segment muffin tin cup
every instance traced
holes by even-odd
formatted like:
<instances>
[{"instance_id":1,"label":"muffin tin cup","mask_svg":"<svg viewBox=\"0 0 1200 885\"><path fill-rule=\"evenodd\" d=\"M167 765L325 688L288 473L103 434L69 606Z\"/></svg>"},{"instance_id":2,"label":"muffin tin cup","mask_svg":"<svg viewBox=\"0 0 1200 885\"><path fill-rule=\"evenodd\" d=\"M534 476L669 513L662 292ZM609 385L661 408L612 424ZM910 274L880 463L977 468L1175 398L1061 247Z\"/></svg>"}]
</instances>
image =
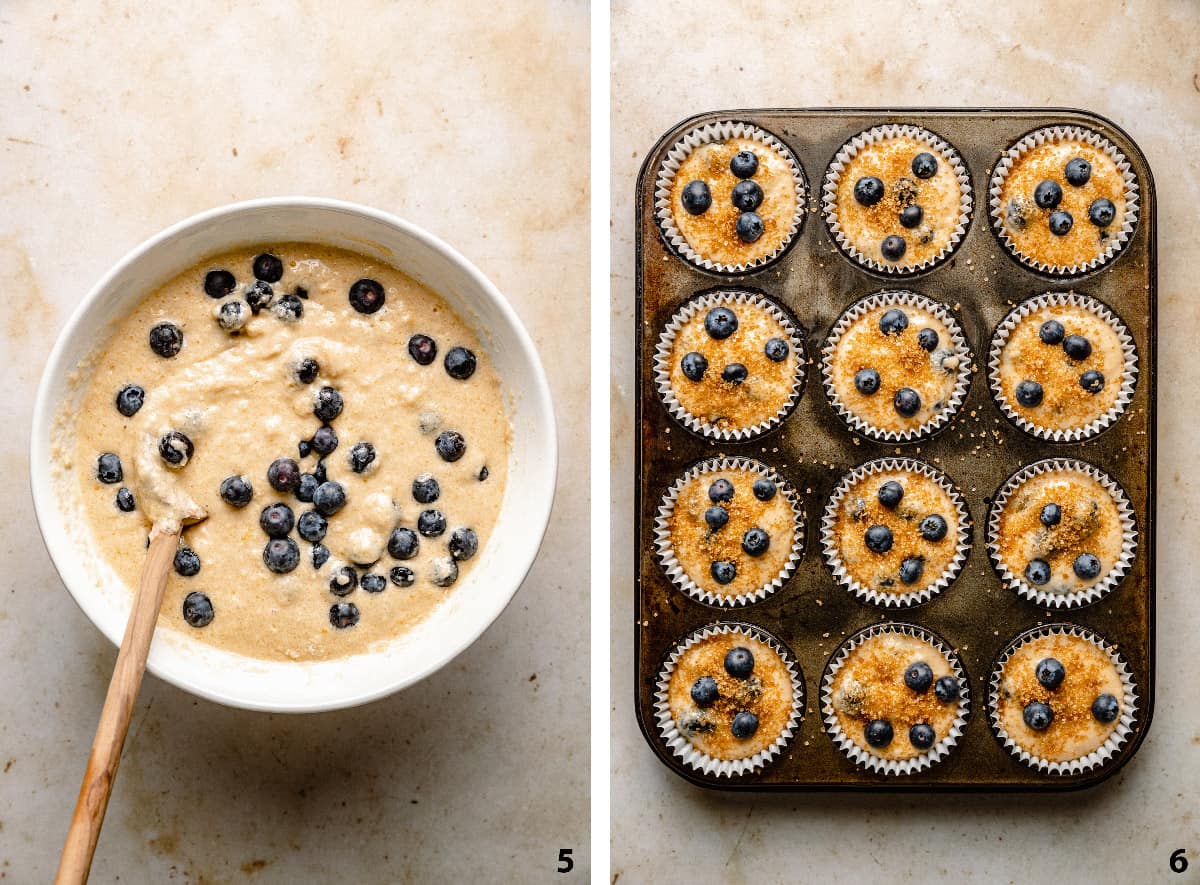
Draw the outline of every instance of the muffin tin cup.
<instances>
[{"instance_id":1,"label":"muffin tin cup","mask_svg":"<svg viewBox=\"0 0 1200 885\"><path fill-rule=\"evenodd\" d=\"M1075 126L1052 126L1038 129L1027 134L1005 151L996 162L989 188L989 210L993 230L1008 254L1024 265L1038 272L1059 277L1081 276L1102 267L1122 252L1137 225L1140 209L1140 191L1137 177L1125 155L1109 140L1093 130ZM1016 161L1032 148L1048 143L1060 141L1084 142L1100 149L1111 157L1120 171L1124 181L1126 210L1121 227L1101 255L1081 265L1050 265L1020 251L1008 235L1004 225L1004 211L1001 205L1003 186Z\"/></svg>"},{"instance_id":2,"label":"muffin tin cup","mask_svg":"<svg viewBox=\"0 0 1200 885\"><path fill-rule=\"evenodd\" d=\"M804 171L791 149L773 134L746 122L718 121L699 126L681 136L663 158L656 177L654 198L655 216L661 235L672 250L686 261L705 272L726 275L740 275L762 270L778 259L789 247L802 229L807 209L808 187ZM685 159L697 148L706 144L728 141L737 137L757 141L786 159L791 169L795 184L796 206L788 232L776 249L769 255L750 263L727 264L707 259L693 249L675 224L671 204L671 192L675 177Z\"/></svg>"},{"instance_id":3,"label":"muffin tin cup","mask_svg":"<svg viewBox=\"0 0 1200 885\"><path fill-rule=\"evenodd\" d=\"M822 189L821 203L823 216L831 238L846 256L874 273L896 277L915 275L934 268L953 254L966 234L973 210L973 191L969 172L955 148L942 138L931 131L912 125L891 124L874 127L858 134L844 144L827 168ZM901 136L908 136L923 142L940 158L951 165L959 185L959 214L949 241L936 255L915 265L899 265L879 262L861 252L842 231L837 216L837 191L842 173L854 157L865 148L882 141Z\"/></svg>"},{"instance_id":4,"label":"muffin tin cup","mask_svg":"<svg viewBox=\"0 0 1200 885\"><path fill-rule=\"evenodd\" d=\"M969 680L956 654L941 637L919 626L902 623L879 623L866 628L848 638L831 657L821 683L821 713L827 734L837 747L854 763L873 773L887 775L908 775L925 770L944 759L958 743L963 734L970 711ZM956 715L947 733L929 749L915 757L900 760L881 757L864 748L844 733L834 708L832 696L834 679L853 651L870 639L889 634L897 634L914 637L929 642L945 657L962 688Z\"/></svg>"},{"instance_id":5,"label":"muffin tin cup","mask_svg":"<svg viewBox=\"0 0 1200 885\"><path fill-rule=\"evenodd\" d=\"M717 607L737 608L762 601L780 589L790 578L803 555L804 529L804 513L797 494L790 484L765 465L752 459L736 457L711 459L691 468L671 485L663 497L655 523L655 548L664 572L679 589L698 602ZM750 592L727 596L716 593L699 585L689 577L680 565L672 545L670 522L679 494L687 483L699 476L729 470L744 470L753 471L775 483L779 494L785 497L793 513L793 538L788 559L775 577L769 582Z\"/></svg>"},{"instance_id":6,"label":"muffin tin cup","mask_svg":"<svg viewBox=\"0 0 1200 885\"><path fill-rule=\"evenodd\" d=\"M1126 662L1115 646L1090 629L1066 623L1058 623L1041 626L1018 635L1005 648L995 662L989 680L988 717L993 733L1002 746L1018 760L1043 774L1063 776L1084 774L1108 765L1116 758L1122 746L1130 739L1137 716L1137 705L1139 698L1132 675ZM1000 719L999 706L1000 684L1004 666L1014 653L1030 641L1053 635L1067 635L1080 637L1096 645L1112 660L1120 677L1123 691L1121 715L1116 728L1099 748L1077 759L1066 761L1051 761L1035 755L1022 747L1008 734Z\"/></svg>"},{"instance_id":7,"label":"muffin tin cup","mask_svg":"<svg viewBox=\"0 0 1200 885\"><path fill-rule=\"evenodd\" d=\"M884 290L860 299L845 310L831 329L822 350L821 370L823 387L830 405L852 431L879 442L904 444L917 442L930 438L942 430L954 419L967 395L973 368L971 351L959 323L944 305L926 296L907 290ZM841 336L860 318L871 310L881 307L906 307L924 310L938 318L950 333L954 352L960 360L954 386L944 409L922 425L899 432L876 427L856 414L843 403L834 385L832 363Z\"/></svg>"},{"instance_id":8,"label":"muffin tin cup","mask_svg":"<svg viewBox=\"0 0 1200 885\"><path fill-rule=\"evenodd\" d=\"M675 420L690 431L715 440L733 442L745 442L766 433L781 424L791 412L802 394L806 375L805 367L807 352L797 327L786 313L774 301L753 291L738 289L722 289L697 296L679 309L660 334L654 357L654 382L664 406ZM720 428L694 415L680 404L671 386L671 360L675 337L692 318L721 306L735 308L748 304L755 304L768 312L785 331L789 345L797 357L797 368L791 391L784 405L767 419L751 427L731 429Z\"/></svg>"},{"instance_id":9,"label":"muffin tin cup","mask_svg":"<svg viewBox=\"0 0 1200 885\"><path fill-rule=\"evenodd\" d=\"M715 622L695 631L678 643L663 663L655 684L655 717L661 739L672 754L688 767L717 778L731 778L759 771L777 757L793 738L804 714L805 692L803 676L790 650L772 634L754 625L735 622ZM699 751L679 730L671 713L669 699L669 684L679 657L695 644L710 637L725 634L739 634L759 640L774 650L785 664L792 681L792 709L787 723L779 735L768 747L748 757L734 760L719 759Z\"/></svg>"},{"instance_id":10,"label":"muffin tin cup","mask_svg":"<svg viewBox=\"0 0 1200 885\"><path fill-rule=\"evenodd\" d=\"M889 608L904 608L926 602L946 589L957 577L970 552L970 517L961 493L945 474L930 465L912 458L882 458L862 464L842 477L827 504L821 522L821 541L826 563L838 584L864 602ZM955 555L941 575L927 586L910 592L893 594L867 587L850 575L839 553L836 528L838 510L852 485L875 474L894 470L912 471L932 479L948 494L954 506L957 520Z\"/></svg>"},{"instance_id":11,"label":"muffin tin cup","mask_svg":"<svg viewBox=\"0 0 1200 885\"><path fill-rule=\"evenodd\" d=\"M1134 396L1139 372L1137 351L1134 340L1124 322L1108 307L1094 298L1072 292L1059 293L1045 293L1022 302L1009 313L996 329L991 342L988 361L989 388L998 407L1009 420L1025 432L1049 442L1080 442L1093 438L1113 425L1123 414ZM1117 398L1108 411L1082 427L1066 429L1043 428L1023 417L1013 406L1002 392L1001 361L1004 348L1019 323L1028 316L1044 308L1070 306L1085 309L1109 325L1120 340L1124 359L1120 390Z\"/></svg>"},{"instance_id":12,"label":"muffin tin cup","mask_svg":"<svg viewBox=\"0 0 1200 885\"><path fill-rule=\"evenodd\" d=\"M1099 468L1078 459L1045 459L1024 467L1008 479L995 495L989 511L987 538L988 551L998 575L1007 587L1020 596L1044 608L1066 610L1080 608L1099 601L1114 589L1128 572L1137 548L1137 532L1133 510L1122 487ZM1122 543L1120 555L1103 579L1085 589L1065 594L1049 592L1028 583L1022 573L1014 572L1001 559L998 540L1000 520L1008 500L1021 484L1034 477L1060 471L1069 471L1082 473L1096 480L1107 490L1117 507L1122 529Z\"/></svg>"}]
</instances>

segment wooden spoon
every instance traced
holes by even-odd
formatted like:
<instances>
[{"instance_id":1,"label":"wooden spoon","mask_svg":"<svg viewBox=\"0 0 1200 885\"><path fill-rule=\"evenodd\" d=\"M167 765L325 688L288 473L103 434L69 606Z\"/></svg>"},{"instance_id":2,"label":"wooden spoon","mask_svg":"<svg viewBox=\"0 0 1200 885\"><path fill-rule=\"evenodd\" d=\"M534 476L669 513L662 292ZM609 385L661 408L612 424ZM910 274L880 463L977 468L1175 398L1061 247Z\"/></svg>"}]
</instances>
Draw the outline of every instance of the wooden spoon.
<instances>
[{"instance_id":1,"label":"wooden spoon","mask_svg":"<svg viewBox=\"0 0 1200 885\"><path fill-rule=\"evenodd\" d=\"M105 700L55 880L58 885L86 883L144 671L168 576L178 544L179 532L177 527L174 531L154 531L140 582Z\"/></svg>"}]
</instances>

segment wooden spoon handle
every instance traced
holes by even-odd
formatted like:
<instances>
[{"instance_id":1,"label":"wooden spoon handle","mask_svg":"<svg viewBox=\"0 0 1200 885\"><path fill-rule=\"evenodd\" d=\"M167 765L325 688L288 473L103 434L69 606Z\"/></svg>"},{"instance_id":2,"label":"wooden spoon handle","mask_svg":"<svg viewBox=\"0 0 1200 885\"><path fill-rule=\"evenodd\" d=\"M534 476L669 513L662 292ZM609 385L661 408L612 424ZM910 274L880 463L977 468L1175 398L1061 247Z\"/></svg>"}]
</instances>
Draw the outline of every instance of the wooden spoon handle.
<instances>
[{"instance_id":1,"label":"wooden spoon handle","mask_svg":"<svg viewBox=\"0 0 1200 885\"><path fill-rule=\"evenodd\" d=\"M57 884L86 883L141 682L158 614L161 608L167 578L178 543L178 533L157 533L150 546L138 589L100 717L77 802L67 835L56 878Z\"/></svg>"}]
</instances>

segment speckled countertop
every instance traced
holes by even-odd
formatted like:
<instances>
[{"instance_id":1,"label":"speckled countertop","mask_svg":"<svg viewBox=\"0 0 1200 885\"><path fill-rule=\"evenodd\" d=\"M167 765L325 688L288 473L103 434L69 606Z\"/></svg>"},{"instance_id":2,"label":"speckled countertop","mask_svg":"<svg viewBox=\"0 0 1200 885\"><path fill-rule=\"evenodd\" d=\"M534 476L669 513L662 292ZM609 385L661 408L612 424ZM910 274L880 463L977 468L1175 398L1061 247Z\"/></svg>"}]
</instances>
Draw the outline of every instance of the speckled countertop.
<instances>
[{"instance_id":1,"label":"speckled countertop","mask_svg":"<svg viewBox=\"0 0 1200 885\"><path fill-rule=\"evenodd\" d=\"M1200 9L1193 2L1073 2L1005 5L929 2L693 3L616 3L613 12L612 122L614 514L612 611L613 633L613 881L663 882L686 869L689 882L887 881L892 882L1200 882L1200 706L1200 683L1191 664L1200 630L1194 535L1200 497L1200 387L1190 381L1200 303L1188 282L1200 257L1195 236L1200 180ZM694 789L659 763L639 733L632 709L632 541L634 257L633 196L638 167L660 134L691 113L718 108L882 106L1079 106L1111 117L1138 140L1157 176L1159 202L1159 447L1157 698L1153 725L1136 758L1112 781L1087 793L1045 796L726 795ZM1167 861L1175 848L1187 848L1192 864L1186 875L1171 874Z\"/></svg>"},{"instance_id":2,"label":"speckled countertop","mask_svg":"<svg viewBox=\"0 0 1200 885\"><path fill-rule=\"evenodd\" d=\"M27 485L27 445L34 390L52 340L82 294L121 255L157 230L194 212L241 198L294 193L340 197L387 209L425 226L463 251L511 299L539 347L559 407L561 463L555 518L533 572L509 609L475 646L440 673L398 696L351 711L305 717L267 716L213 706L149 677L143 688L94 866L93 882L407 882L552 878L559 847L573 847L582 875L588 841L587 612L587 426L566 405L587 400L587 296L587 7L580 1L429 5L266 1L261 3L162 4L155 14L138 3L16 3L0 7L0 357L6 371L0 462L9 485L0 543L0 881L48 881L53 873L116 652L64 591L36 532Z\"/></svg>"}]
</instances>

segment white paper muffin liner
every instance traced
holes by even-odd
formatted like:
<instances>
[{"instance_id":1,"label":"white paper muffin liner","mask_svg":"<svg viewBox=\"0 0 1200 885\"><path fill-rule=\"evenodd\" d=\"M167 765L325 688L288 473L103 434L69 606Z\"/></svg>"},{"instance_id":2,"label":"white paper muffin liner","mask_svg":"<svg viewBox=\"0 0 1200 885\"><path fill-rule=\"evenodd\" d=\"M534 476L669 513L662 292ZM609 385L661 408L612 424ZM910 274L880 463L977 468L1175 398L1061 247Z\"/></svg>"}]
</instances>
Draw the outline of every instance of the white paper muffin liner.
<instances>
[{"instance_id":1,"label":"white paper muffin liner","mask_svg":"<svg viewBox=\"0 0 1200 885\"><path fill-rule=\"evenodd\" d=\"M822 351L822 379L827 398L835 411L852 430L874 440L887 443L908 443L923 440L943 429L955 417L966 396L972 371L972 357L968 344L959 324L944 305L925 296L908 290L884 290L862 298L846 309L830 331ZM833 360L840 337L861 317L873 309L880 307L900 307L905 306L922 309L936 317L950 333L952 349L959 358L957 378L943 410L918 427L898 432L876 427L854 413L843 402L835 387L833 379Z\"/></svg>"},{"instance_id":2,"label":"white paper muffin liner","mask_svg":"<svg viewBox=\"0 0 1200 885\"><path fill-rule=\"evenodd\" d=\"M926 602L946 589L958 576L970 551L970 519L964 499L956 487L945 474L928 464L911 458L882 458L862 464L843 476L827 503L821 522L821 541L826 562L837 582L864 602L887 607L903 608ZM836 524L839 510L851 487L861 480L876 474L898 470L920 474L933 480L948 494L954 506L957 525L954 557L937 579L924 588L904 593L890 594L865 586L850 574L840 556Z\"/></svg>"},{"instance_id":3,"label":"white paper muffin liner","mask_svg":"<svg viewBox=\"0 0 1200 885\"><path fill-rule=\"evenodd\" d=\"M902 623L879 623L866 628L848 638L832 656L821 681L821 712L826 731L835 744L851 761L873 772L888 775L904 775L916 773L929 768L946 757L957 744L963 733L969 713L970 701L969 681L956 654L939 636L919 626ZM842 728L833 705L833 683L838 672L854 650L870 639L886 634L901 634L927 641L943 655L961 686L957 713L948 732L930 748L918 756L902 760L886 759L861 746L847 735Z\"/></svg>"},{"instance_id":4,"label":"white paper muffin liner","mask_svg":"<svg viewBox=\"0 0 1200 885\"><path fill-rule=\"evenodd\" d=\"M1043 273L1059 276L1078 276L1097 269L1107 263L1122 250L1132 235L1138 220L1140 205L1139 183L1127 159L1113 143L1095 131L1075 126L1055 126L1039 129L1024 136L1000 156L993 172L989 189L989 204L993 230L1010 255L1026 266ZM1017 159L1033 148L1047 143L1064 141L1086 143L1098 148L1111 157L1122 175L1125 186L1124 196L1126 207L1120 230L1110 238L1104 251L1095 258L1085 263L1066 266L1048 264L1021 251L1008 235L1004 225L1004 210L1002 204L1003 186Z\"/></svg>"},{"instance_id":5,"label":"white paper muffin liner","mask_svg":"<svg viewBox=\"0 0 1200 885\"><path fill-rule=\"evenodd\" d=\"M1133 510L1122 487L1107 474L1093 465L1077 459L1045 459L1023 467L1011 476L996 494L989 512L987 545L994 567L1005 585L1022 597L1044 608L1071 609L1089 605L1103 598L1117 586L1128 571L1137 548L1137 532ZM999 533L1000 522L1008 500L1025 481L1040 475L1063 471L1082 473L1096 480L1107 490L1117 507L1122 529L1122 547L1118 558L1104 577L1088 588L1067 593L1050 592L1029 584L1024 578L1023 571L1014 572L1003 561L1000 554Z\"/></svg>"},{"instance_id":6,"label":"white paper muffin liner","mask_svg":"<svg viewBox=\"0 0 1200 885\"><path fill-rule=\"evenodd\" d=\"M887 124L874 127L858 134L845 143L831 162L826 172L822 189L822 212L831 237L842 253L854 261L874 272L892 276L912 275L931 269L949 257L958 247L966 233L973 208L973 193L968 169L953 146L931 131L912 125ZM860 251L842 230L837 215L837 191L841 175L855 156L869 146L888 139L906 136L919 140L953 169L959 185L959 215L948 242L937 254L917 264L896 264L879 262Z\"/></svg>"},{"instance_id":7,"label":"white paper muffin liner","mask_svg":"<svg viewBox=\"0 0 1200 885\"><path fill-rule=\"evenodd\" d=\"M1134 341L1123 321L1104 304L1089 296L1068 292L1064 293L1045 293L1020 303L1006 316L994 333L989 352L988 366L989 384L994 401L1008 419L1024 432L1050 442L1078 442L1089 439L1101 433L1118 420L1125 411L1134 395L1138 374L1138 358ZM1002 391L1001 360L1004 348L1018 324L1028 316L1044 308L1071 306L1084 309L1101 319L1115 331L1122 348L1124 364L1118 396L1108 411L1082 427L1063 429L1044 428L1023 417L1008 400Z\"/></svg>"},{"instance_id":8,"label":"white paper muffin liner","mask_svg":"<svg viewBox=\"0 0 1200 885\"><path fill-rule=\"evenodd\" d=\"M654 194L655 217L664 239L676 253L698 268L718 274L741 274L760 270L778 259L794 240L802 228L806 212L808 187L803 169L793 152L778 138L765 130L746 122L723 121L704 124L685 133L664 156L656 178ZM675 224L671 202L671 193L675 177L685 159L696 149L705 144L726 142L738 138L757 141L786 160L791 169L795 185L796 207L787 233L773 253L748 263L725 264L706 258L693 249Z\"/></svg>"},{"instance_id":9,"label":"white paper muffin liner","mask_svg":"<svg viewBox=\"0 0 1200 885\"><path fill-rule=\"evenodd\" d=\"M730 777L759 771L775 758L790 741L798 729L805 707L805 694L803 677L798 664L786 646L771 634L756 626L738 623L716 622L695 631L682 640L666 658L657 680L654 707L658 728L667 747L686 765L705 774L720 777ZM793 693L791 714L781 733L769 746L750 756L734 760L718 759L700 751L679 730L670 711L669 690L670 680L680 656L688 649L707 638L724 634L738 634L759 640L774 650L781 658L791 677Z\"/></svg>"},{"instance_id":10,"label":"white paper muffin liner","mask_svg":"<svg viewBox=\"0 0 1200 885\"><path fill-rule=\"evenodd\" d=\"M660 334L653 359L654 384L664 405L675 420L693 432L715 440L734 442L748 441L765 433L782 423L792 411L801 396L805 377L806 350L799 331L783 309L766 296L747 290L725 289L704 294L690 300L677 311ZM697 315L704 314L716 307L724 306L733 309L752 303L764 310L779 323L797 360L796 372L790 393L784 405L766 420L750 427L723 429L694 415L680 404L671 385L672 351L676 337L682 328Z\"/></svg>"},{"instance_id":11,"label":"white paper muffin liner","mask_svg":"<svg viewBox=\"0 0 1200 885\"><path fill-rule=\"evenodd\" d=\"M753 459L737 457L709 459L691 468L675 481L663 496L654 524L654 542L659 560L666 574L679 589L697 601L712 606L735 608L761 601L779 590L793 574L803 555L804 543L804 514L796 491L789 483L764 464ZM787 500L793 515L793 537L788 559L772 580L750 592L733 595L722 595L699 585L684 571L675 553L671 536L670 523L680 492L690 482L700 476L730 470L745 470L754 472L776 484L777 492Z\"/></svg>"},{"instance_id":12,"label":"white paper muffin liner","mask_svg":"<svg viewBox=\"0 0 1200 885\"><path fill-rule=\"evenodd\" d=\"M1086 628L1066 623L1057 623L1043 626L1023 633L1010 642L995 663L989 682L988 713L993 732L1004 747L1021 762L1046 774L1055 775L1073 775L1082 774L1104 765L1114 758L1131 734L1136 715L1138 695L1128 666L1116 648L1098 634ZM1029 642L1049 635L1065 635L1076 636L1091 642L1106 653L1116 667L1123 689L1120 717L1116 728L1099 748L1078 759L1058 762L1039 757L1019 745L1003 726L999 713L1000 685L1005 664L1015 652Z\"/></svg>"}]
</instances>

